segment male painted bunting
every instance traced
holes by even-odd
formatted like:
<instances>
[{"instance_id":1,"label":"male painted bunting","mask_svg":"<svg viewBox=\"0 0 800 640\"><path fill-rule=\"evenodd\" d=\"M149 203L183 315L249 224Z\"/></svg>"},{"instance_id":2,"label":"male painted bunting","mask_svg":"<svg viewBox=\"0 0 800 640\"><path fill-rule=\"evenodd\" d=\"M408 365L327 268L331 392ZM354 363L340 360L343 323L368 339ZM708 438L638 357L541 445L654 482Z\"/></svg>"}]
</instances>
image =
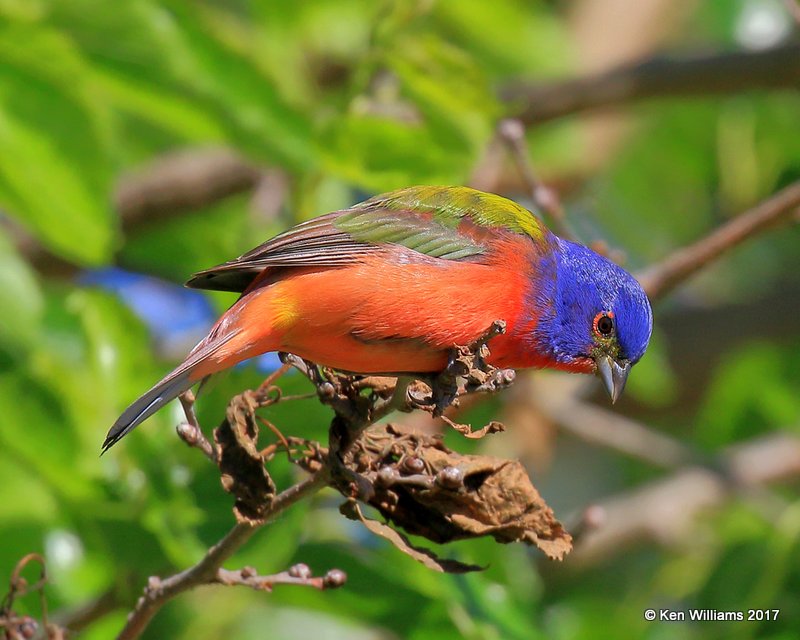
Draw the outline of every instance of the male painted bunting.
<instances>
[{"instance_id":1,"label":"male painted bunting","mask_svg":"<svg viewBox=\"0 0 800 640\"><path fill-rule=\"evenodd\" d=\"M645 353L653 326L649 300L635 279L621 268L586 247L556 237L532 213L508 199L464 187L421 186L379 195L345 210L329 213L295 226L236 259L193 275L187 287L238 292L242 295L180 365L127 408L111 428L102 447L104 451L171 400L207 376L262 353L279 350L292 353L322 365L357 373L421 373L442 371L451 346L472 343L498 318L507 322L507 332L491 340L491 364L512 368L551 368L584 373L597 372L615 402L621 393L630 369Z\"/></svg>"}]
</instances>

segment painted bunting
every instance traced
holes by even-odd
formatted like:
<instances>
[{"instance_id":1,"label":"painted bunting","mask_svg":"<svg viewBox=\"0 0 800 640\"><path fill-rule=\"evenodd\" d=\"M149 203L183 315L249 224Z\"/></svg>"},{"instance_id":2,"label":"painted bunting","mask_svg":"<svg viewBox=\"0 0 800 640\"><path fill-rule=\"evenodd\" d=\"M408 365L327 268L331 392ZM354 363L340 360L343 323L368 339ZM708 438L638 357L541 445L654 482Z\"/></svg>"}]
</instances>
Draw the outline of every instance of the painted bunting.
<instances>
[{"instance_id":1,"label":"painted bunting","mask_svg":"<svg viewBox=\"0 0 800 640\"><path fill-rule=\"evenodd\" d=\"M507 322L507 333L492 339L490 364L511 368L548 368L599 374L614 402L620 396L631 368L645 353L653 326L649 300L635 279L621 268L586 247L554 236L532 213L506 198L464 187L421 186L379 195L345 210L329 213L295 226L236 259L195 274L187 283L188 287L238 292L242 294L180 365L127 408L111 428L102 447L104 451L171 400L208 376L264 352L282 350L339 370L361 373L421 373L442 371L452 346L470 344L498 318Z\"/></svg>"}]
</instances>

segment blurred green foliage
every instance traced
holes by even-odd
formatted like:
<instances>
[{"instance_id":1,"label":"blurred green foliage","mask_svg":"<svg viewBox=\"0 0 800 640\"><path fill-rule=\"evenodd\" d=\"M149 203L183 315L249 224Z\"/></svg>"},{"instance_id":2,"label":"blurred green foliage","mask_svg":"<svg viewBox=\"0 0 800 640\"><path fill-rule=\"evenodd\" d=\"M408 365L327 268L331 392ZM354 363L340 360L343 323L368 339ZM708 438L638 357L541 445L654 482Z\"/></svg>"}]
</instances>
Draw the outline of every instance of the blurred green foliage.
<instances>
[{"instance_id":1,"label":"blurred green foliage","mask_svg":"<svg viewBox=\"0 0 800 640\"><path fill-rule=\"evenodd\" d=\"M565 3L462 0L375 3L369 0L203 0L0 0L0 208L53 254L79 267L119 264L179 282L191 272L231 258L294 221L351 203L359 195L419 183L467 183L505 110L495 92L506 81L547 79L579 72ZM321 573L334 566L348 571L348 586L333 593L283 587L270 594L203 588L168 604L145 634L149 638L619 638L792 638L800 624L800 515L796 493L786 488L768 510L743 501L706 515L692 544L628 551L591 570L549 565L528 549L482 541L460 544L444 551L489 569L467 577L435 575L338 516L336 498L326 495L294 508L255 537L234 561L270 573L302 560ZM194 563L231 525L230 501L209 463L174 437L177 411L164 411L102 459L97 456L104 432L122 409L172 365L159 357L143 324L115 297L62 278L40 276L0 226L0 580L27 551L44 551L50 564L50 611L78 606L108 591L119 604L80 637L100 640L115 634L149 574L165 575ZM633 134L567 203L585 237L600 234L626 250L630 267L648 264L800 176L800 96L787 93L651 103L631 110ZM701 276L685 293L657 309L656 344L632 378L630 392L640 416L710 453L758 434L800 427L798 330L759 334L757 312L731 344L717 344L711 324L684 351L709 342L718 348L699 380L700 401L681 407L680 363L673 362L669 327L698 308L757 303L758 295L784 290L799 296L798 231L762 238ZM276 221L251 215L248 199L241 196L125 234L110 202L118 177L173 149L231 146L259 164L282 168L290 178L289 200ZM586 149L578 118L568 118L529 133L532 155L546 177L579 172ZM658 606L745 610L751 607L781 608L778 622L687 625L646 623L641 612ZM740 0L699 8L674 44L729 45L746 1ZM609 477L583 477L570 459L554 459L598 495L631 487L653 471L603 451L593 453ZM288 433L324 440L329 413L310 399L273 408L268 417ZM200 404L202 424L215 425L228 398L259 381L256 370L243 367L222 378ZM546 498L575 511L592 495L572 496L551 482ZM284 487L296 478L293 469L278 465L275 480ZM307 390L298 378L286 379L287 393ZM477 412L500 411L503 400L495 399ZM213 297L221 309L231 297Z\"/></svg>"}]
</instances>

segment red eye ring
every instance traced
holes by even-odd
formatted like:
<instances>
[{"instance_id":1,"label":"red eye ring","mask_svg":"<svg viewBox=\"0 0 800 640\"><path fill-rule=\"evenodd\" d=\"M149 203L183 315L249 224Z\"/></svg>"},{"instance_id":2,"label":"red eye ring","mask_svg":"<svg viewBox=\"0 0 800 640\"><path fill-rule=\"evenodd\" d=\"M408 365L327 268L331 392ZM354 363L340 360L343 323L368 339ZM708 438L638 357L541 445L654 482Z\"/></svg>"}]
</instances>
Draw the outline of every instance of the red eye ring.
<instances>
[{"instance_id":1,"label":"red eye ring","mask_svg":"<svg viewBox=\"0 0 800 640\"><path fill-rule=\"evenodd\" d=\"M593 321L593 332L599 337L607 338L613 334L615 326L614 319L614 313L610 311L605 311L597 314Z\"/></svg>"}]
</instances>

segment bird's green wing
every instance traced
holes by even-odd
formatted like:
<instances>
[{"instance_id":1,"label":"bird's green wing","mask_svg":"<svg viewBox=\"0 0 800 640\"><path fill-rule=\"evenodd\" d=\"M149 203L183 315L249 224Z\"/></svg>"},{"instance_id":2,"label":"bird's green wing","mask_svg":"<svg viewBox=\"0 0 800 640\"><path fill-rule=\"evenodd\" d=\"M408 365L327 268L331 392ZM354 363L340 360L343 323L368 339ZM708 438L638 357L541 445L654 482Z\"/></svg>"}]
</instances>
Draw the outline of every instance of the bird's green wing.
<instances>
[{"instance_id":1,"label":"bird's green wing","mask_svg":"<svg viewBox=\"0 0 800 640\"><path fill-rule=\"evenodd\" d=\"M510 200L501 196L465 187L419 186L399 190L387 194L376 196L354 207L349 211L354 212L360 209L385 209L389 211L400 211L415 214L419 216L429 216L436 222L445 227L455 229L466 217L479 227L487 229L501 229L527 235L536 240L543 239L547 231L541 221L525 208Z\"/></svg>"},{"instance_id":2,"label":"bird's green wing","mask_svg":"<svg viewBox=\"0 0 800 640\"><path fill-rule=\"evenodd\" d=\"M383 250L389 245L401 246L429 257L447 260L478 260L490 250L490 243L500 235L517 234L542 242L547 232L539 220L526 209L505 198L465 187L434 187L425 186L404 189L375 197L348 209L327 214L297 225L234 260L198 273L187 283L188 287L242 292L266 267L335 267L350 264L374 252Z\"/></svg>"}]
</instances>

